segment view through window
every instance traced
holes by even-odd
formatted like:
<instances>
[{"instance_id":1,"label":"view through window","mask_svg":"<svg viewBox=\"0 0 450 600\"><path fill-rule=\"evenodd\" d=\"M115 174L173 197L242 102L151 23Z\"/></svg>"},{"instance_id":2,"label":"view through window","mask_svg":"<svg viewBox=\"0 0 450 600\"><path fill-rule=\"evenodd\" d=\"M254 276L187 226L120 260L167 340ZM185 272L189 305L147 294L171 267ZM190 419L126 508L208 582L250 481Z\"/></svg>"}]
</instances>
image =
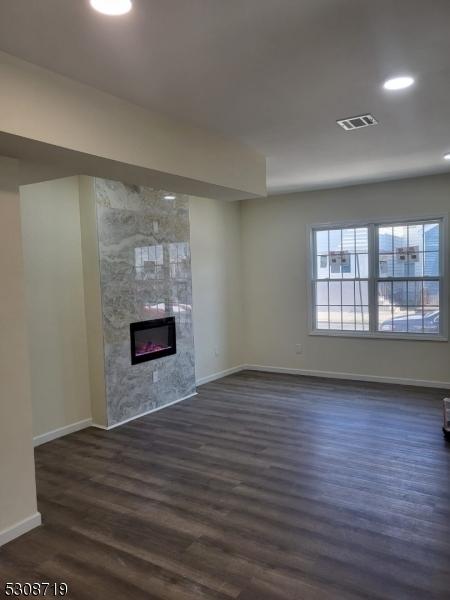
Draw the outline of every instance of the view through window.
<instances>
[{"instance_id":1,"label":"view through window","mask_svg":"<svg viewBox=\"0 0 450 600\"><path fill-rule=\"evenodd\" d=\"M373 333L384 334L442 335L441 300L443 281L441 260L442 250L442 220L436 219L424 221L406 221L401 223L379 224L374 223L361 226L314 228L312 237L313 257L313 328L318 331Z\"/></svg>"}]
</instances>

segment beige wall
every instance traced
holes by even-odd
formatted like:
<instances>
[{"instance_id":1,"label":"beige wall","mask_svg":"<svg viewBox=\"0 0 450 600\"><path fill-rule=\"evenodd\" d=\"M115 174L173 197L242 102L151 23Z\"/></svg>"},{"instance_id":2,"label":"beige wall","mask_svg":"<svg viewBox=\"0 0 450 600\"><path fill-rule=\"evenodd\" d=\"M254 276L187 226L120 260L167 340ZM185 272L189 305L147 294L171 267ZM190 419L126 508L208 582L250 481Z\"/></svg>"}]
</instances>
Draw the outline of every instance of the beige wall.
<instances>
[{"instance_id":1,"label":"beige wall","mask_svg":"<svg viewBox=\"0 0 450 600\"><path fill-rule=\"evenodd\" d=\"M84 301L87 331L87 350L89 366L89 382L93 422L98 425L107 426L106 396L103 337L103 319L102 314L98 242L95 197L93 188L94 178L84 176L79 178L79 196L83 271L84 291L85 295Z\"/></svg>"},{"instance_id":2,"label":"beige wall","mask_svg":"<svg viewBox=\"0 0 450 600\"><path fill-rule=\"evenodd\" d=\"M29 334L34 436L39 436L49 432L91 418L88 366L81 244L78 176L43 183L24 186L20 188L24 260L26 279L26 297Z\"/></svg>"},{"instance_id":3,"label":"beige wall","mask_svg":"<svg viewBox=\"0 0 450 600\"><path fill-rule=\"evenodd\" d=\"M148 183L135 178L140 173L130 168L136 167L152 171L155 178L159 172L181 178L185 193L199 194L198 183L208 184L220 194L226 194L226 190L237 192L239 198L266 194L266 158L239 142L185 123L173 120L21 60L0 51L0 79L3 83L0 98L0 132L6 136L1 143L14 145L15 156L28 157L16 152L33 153L33 146L22 147L17 140L30 139L36 143L34 159L43 162L46 154L54 161L59 155L50 152L51 148L61 148L65 166L76 160L83 159L83 168L89 168L89 157L112 161L107 165L99 161L97 172L82 170L77 172L137 183ZM130 179L124 166L129 166L133 175ZM68 151L82 154L82 156L70 155ZM7 136L18 138L8 140Z\"/></svg>"},{"instance_id":4,"label":"beige wall","mask_svg":"<svg viewBox=\"0 0 450 600\"><path fill-rule=\"evenodd\" d=\"M14 536L9 528L15 528L16 533L38 524L40 516L37 514L32 434L28 347L25 304L24 280L21 239L20 206L18 183L18 165L16 161L0 157L0 333L0 545Z\"/></svg>"},{"instance_id":5,"label":"beige wall","mask_svg":"<svg viewBox=\"0 0 450 600\"><path fill-rule=\"evenodd\" d=\"M309 246L308 225L349 220L448 214L450 206L450 176L435 176L400 181L289 195L244 201L242 205L242 226L245 338L245 363L252 364L297 369L450 383L450 352L448 343L438 342L320 337L308 336L308 313L310 309L307 290ZM303 354L296 355L295 344L303 344Z\"/></svg>"},{"instance_id":6,"label":"beige wall","mask_svg":"<svg viewBox=\"0 0 450 600\"><path fill-rule=\"evenodd\" d=\"M221 201L199 198L191 198L190 208L194 327L197 382L215 374L240 365L243 360L241 344L242 326L241 262L240 203L225 203Z\"/></svg>"}]
</instances>

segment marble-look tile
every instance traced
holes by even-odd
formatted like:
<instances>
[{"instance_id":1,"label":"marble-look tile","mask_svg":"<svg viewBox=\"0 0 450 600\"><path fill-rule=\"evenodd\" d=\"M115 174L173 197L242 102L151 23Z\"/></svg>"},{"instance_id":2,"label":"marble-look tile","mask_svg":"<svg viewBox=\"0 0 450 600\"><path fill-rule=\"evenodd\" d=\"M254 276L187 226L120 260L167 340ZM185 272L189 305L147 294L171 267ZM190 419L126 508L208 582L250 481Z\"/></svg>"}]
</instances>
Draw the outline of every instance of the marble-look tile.
<instances>
[{"instance_id":1,"label":"marble-look tile","mask_svg":"<svg viewBox=\"0 0 450 600\"><path fill-rule=\"evenodd\" d=\"M175 200L165 200L162 193L147 187L132 186L96 178L95 188L99 250L105 362L105 372L108 426L195 393L194 348L192 324L192 289L189 240L190 236L188 198L178 194ZM131 365L129 323L174 315L176 319L177 354L145 363ZM153 383L153 370L158 370L159 382Z\"/></svg>"}]
</instances>

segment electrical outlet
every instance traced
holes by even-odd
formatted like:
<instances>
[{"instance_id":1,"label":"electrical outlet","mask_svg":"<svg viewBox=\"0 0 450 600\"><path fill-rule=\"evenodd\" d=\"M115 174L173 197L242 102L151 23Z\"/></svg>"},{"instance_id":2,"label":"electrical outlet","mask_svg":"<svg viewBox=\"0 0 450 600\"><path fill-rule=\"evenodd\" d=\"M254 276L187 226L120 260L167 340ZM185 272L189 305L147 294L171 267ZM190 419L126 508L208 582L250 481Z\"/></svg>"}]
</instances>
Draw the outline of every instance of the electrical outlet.
<instances>
[{"instance_id":1,"label":"electrical outlet","mask_svg":"<svg viewBox=\"0 0 450 600\"><path fill-rule=\"evenodd\" d=\"M158 371L153 371L153 376L152 374L153 382L153 383L157 383L159 380L159 375Z\"/></svg>"},{"instance_id":2,"label":"electrical outlet","mask_svg":"<svg viewBox=\"0 0 450 600\"><path fill-rule=\"evenodd\" d=\"M296 344L295 347L296 351L296 354L302 354L303 351L302 344Z\"/></svg>"}]
</instances>

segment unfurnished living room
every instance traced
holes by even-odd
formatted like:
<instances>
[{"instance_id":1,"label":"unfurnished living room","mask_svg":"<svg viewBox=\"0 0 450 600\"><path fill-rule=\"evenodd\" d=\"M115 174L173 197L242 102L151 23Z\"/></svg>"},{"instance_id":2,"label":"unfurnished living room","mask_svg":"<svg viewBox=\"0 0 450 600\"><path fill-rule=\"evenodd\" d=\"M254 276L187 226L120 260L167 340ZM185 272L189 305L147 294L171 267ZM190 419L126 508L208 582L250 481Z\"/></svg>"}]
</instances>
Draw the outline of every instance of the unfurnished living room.
<instances>
[{"instance_id":1,"label":"unfurnished living room","mask_svg":"<svg viewBox=\"0 0 450 600\"><path fill-rule=\"evenodd\" d=\"M62 597L85 600L450 600L450 357L449 336L450 87L450 1L441 0L0 0L0 597Z\"/></svg>"}]
</instances>

